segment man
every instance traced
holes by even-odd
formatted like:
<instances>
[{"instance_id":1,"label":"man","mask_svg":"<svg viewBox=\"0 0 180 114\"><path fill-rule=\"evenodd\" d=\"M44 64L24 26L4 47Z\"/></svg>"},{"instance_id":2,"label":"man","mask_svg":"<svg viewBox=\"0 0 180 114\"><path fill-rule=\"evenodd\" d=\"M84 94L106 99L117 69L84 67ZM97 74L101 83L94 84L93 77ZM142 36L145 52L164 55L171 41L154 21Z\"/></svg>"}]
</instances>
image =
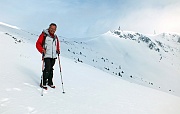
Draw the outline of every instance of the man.
<instances>
[{"instance_id":1,"label":"man","mask_svg":"<svg viewBox=\"0 0 180 114\"><path fill-rule=\"evenodd\" d=\"M46 86L46 82L51 88L55 88L55 86L53 84L53 67L55 63L55 59L57 59L56 54L60 54L60 46L58 38L56 34L55 34L57 26L55 23L52 23L50 24L48 29L44 30L43 31L39 37L36 43L36 47L38 51L42 54L45 65L45 67L43 71L43 79L41 79L40 87L44 88L48 88Z\"/></svg>"}]
</instances>

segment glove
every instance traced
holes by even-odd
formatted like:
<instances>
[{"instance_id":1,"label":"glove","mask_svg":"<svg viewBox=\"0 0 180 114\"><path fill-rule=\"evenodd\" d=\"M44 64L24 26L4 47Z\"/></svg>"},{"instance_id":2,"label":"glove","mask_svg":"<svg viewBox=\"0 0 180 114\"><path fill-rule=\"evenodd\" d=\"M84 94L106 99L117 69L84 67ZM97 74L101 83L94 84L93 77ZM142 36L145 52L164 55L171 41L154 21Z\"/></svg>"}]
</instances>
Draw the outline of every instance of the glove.
<instances>
[{"instance_id":1,"label":"glove","mask_svg":"<svg viewBox=\"0 0 180 114\"><path fill-rule=\"evenodd\" d=\"M56 52L59 56L60 52L58 49Z\"/></svg>"},{"instance_id":2,"label":"glove","mask_svg":"<svg viewBox=\"0 0 180 114\"><path fill-rule=\"evenodd\" d=\"M46 54L46 50L44 48L42 51L43 54Z\"/></svg>"}]
</instances>

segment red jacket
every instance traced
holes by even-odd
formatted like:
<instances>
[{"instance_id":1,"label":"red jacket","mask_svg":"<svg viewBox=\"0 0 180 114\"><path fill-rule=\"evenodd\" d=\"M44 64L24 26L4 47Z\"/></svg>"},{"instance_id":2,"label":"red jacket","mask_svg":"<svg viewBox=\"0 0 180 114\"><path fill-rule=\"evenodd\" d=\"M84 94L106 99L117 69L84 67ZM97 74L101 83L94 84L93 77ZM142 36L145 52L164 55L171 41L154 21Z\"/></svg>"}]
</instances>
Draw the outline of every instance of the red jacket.
<instances>
[{"instance_id":1,"label":"red jacket","mask_svg":"<svg viewBox=\"0 0 180 114\"><path fill-rule=\"evenodd\" d=\"M44 36L44 32L42 32L38 39L36 43L36 47L38 51L42 54L43 50L43 46ZM56 46L56 51L60 52L60 43L57 36L56 37L56 41L57 39ZM52 34L54 35L50 34L52 38L53 37L56 35Z\"/></svg>"}]
</instances>

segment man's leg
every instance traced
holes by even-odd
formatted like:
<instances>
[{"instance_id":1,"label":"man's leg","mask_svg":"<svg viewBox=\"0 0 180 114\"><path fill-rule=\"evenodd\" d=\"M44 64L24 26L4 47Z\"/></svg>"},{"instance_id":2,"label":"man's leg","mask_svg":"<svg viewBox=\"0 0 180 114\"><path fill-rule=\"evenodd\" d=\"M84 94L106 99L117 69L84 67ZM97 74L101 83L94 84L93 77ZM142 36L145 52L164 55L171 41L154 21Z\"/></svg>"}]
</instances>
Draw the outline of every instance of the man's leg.
<instances>
[{"instance_id":1,"label":"man's leg","mask_svg":"<svg viewBox=\"0 0 180 114\"><path fill-rule=\"evenodd\" d=\"M43 72L43 85L46 86L47 80L50 74L51 67L51 63L50 58L44 58L45 66L45 68Z\"/></svg>"},{"instance_id":2,"label":"man's leg","mask_svg":"<svg viewBox=\"0 0 180 114\"><path fill-rule=\"evenodd\" d=\"M51 59L51 68L50 73L48 79L48 85L53 85L53 80L52 82L53 76L53 67L55 63L55 59Z\"/></svg>"}]
</instances>

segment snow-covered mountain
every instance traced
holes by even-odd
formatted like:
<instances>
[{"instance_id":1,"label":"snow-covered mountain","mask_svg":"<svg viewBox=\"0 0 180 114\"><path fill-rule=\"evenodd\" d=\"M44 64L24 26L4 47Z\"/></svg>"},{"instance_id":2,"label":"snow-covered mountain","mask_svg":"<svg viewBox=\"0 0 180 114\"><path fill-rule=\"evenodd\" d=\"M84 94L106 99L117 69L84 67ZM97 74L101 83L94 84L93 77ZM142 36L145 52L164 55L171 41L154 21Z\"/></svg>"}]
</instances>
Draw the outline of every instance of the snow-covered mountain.
<instances>
[{"instance_id":1,"label":"snow-covered mountain","mask_svg":"<svg viewBox=\"0 0 180 114\"><path fill-rule=\"evenodd\" d=\"M42 66L41 56L34 46L38 36L29 32L9 26L0 24L0 43L1 41L0 50L1 55L0 58L0 77L1 75L0 81L1 85L0 90L0 113L5 114L71 114L117 114L121 113L126 114L180 114L180 97L169 94L174 92L173 91L163 92L136 84L131 82L138 82L139 75L134 75L140 71L144 71L138 73L143 73L148 70L145 68L152 68L150 62L156 63L158 65L160 55L159 52L147 48L147 44L139 43L134 43L134 41L120 38L112 32L109 32L96 38L86 39L66 39L62 39L61 46L62 51L61 54L62 75L63 75L64 86L66 94L62 94L61 81L57 61L54 68L54 84L56 85L56 89L52 89L48 88L48 90L44 92L44 97L41 96L41 89L39 85L41 73L41 64ZM147 51L146 54L153 54L154 59L150 59L150 57L146 56L149 61L145 61L146 59L140 54L146 53L142 51ZM150 63L141 67L137 65L145 63L146 62ZM148 76L141 75L144 81ZM162 58L161 62L165 65L170 65L165 63ZM135 61L140 62L139 64L131 63ZM161 53L162 57L165 56L166 53ZM169 79L168 75L164 75L165 78ZM74 58L75 62L71 59L65 57ZM120 72L121 75L119 79L118 72ZM153 81L155 81L155 76L152 77ZM93 64L96 68L89 66ZM135 73L133 75L127 76L132 73ZM116 77L111 74L117 74ZM131 51L131 54L126 52ZM85 61L89 64L84 64ZM135 70L131 69L133 66ZM105 73L101 70L107 71ZM152 86L155 86L154 82ZM140 55L137 54L138 51ZM118 53L113 55L113 53Z\"/></svg>"},{"instance_id":2,"label":"snow-covered mountain","mask_svg":"<svg viewBox=\"0 0 180 114\"><path fill-rule=\"evenodd\" d=\"M92 38L76 39L62 39L61 41L62 51L62 55L69 58L74 59L78 62L82 62L90 65L117 76L130 82L138 83L139 84L150 87L176 95L180 97L180 90L179 86L180 78L180 60L179 62L180 54L180 36L176 34L170 33L164 33L157 35L145 35L129 31L116 30L114 31L110 31L104 34L97 37Z\"/></svg>"}]
</instances>

